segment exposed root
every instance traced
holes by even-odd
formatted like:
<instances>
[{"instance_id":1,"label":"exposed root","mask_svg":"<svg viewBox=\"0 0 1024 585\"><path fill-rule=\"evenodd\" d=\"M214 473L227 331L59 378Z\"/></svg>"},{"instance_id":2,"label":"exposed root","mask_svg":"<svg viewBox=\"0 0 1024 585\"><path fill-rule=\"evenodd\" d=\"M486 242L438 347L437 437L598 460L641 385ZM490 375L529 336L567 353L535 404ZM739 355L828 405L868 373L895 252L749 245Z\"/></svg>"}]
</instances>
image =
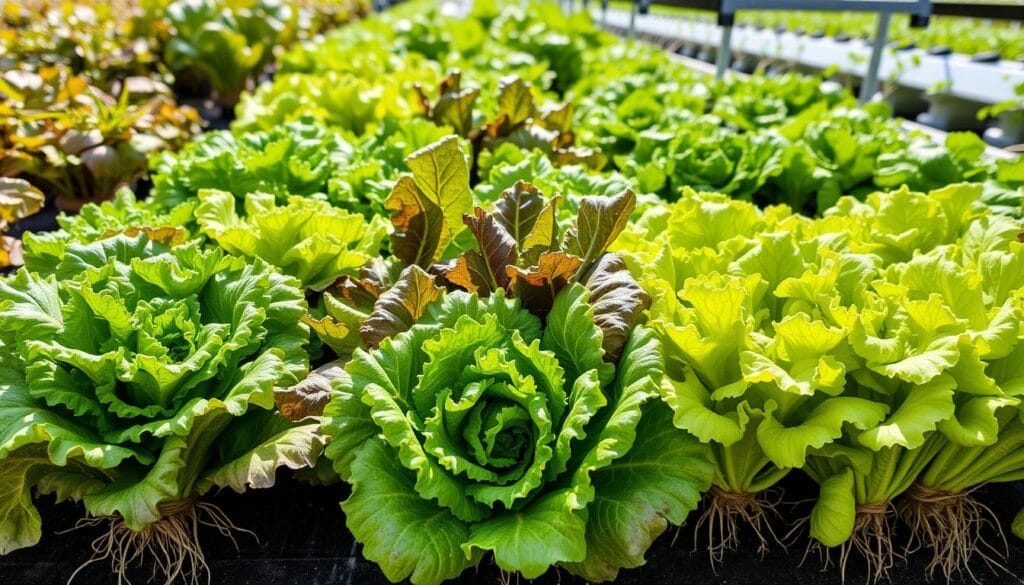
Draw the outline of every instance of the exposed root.
<instances>
[{"instance_id":1,"label":"exposed root","mask_svg":"<svg viewBox=\"0 0 1024 585\"><path fill-rule=\"evenodd\" d=\"M189 585L211 582L211 575L198 539L199 525L215 528L222 536L231 540L237 549L236 533L244 533L255 537L254 533L235 525L219 507L206 503L199 503L194 497L178 502L163 504L158 508L162 515L160 520L140 531L130 529L120 516L90 517L81 519L71 530L94 527L105 527L106 531L92 542L93 555L68 578L67 585L71 584L81 571L93 564L109 560L111 570L117 577L117 585L131 585L128 573L132 567L141 566L148 562L153 566L149 581L159 580L162 585L170 585L180 580Z\"/></svg>"},{"instance_id":2,"label":"exposed root","mask_svg":"<svg viewBox=\"0 0 1024 585\"><path fill-rule=\"evenodd\" d=\"M867 575L865 583L872 584L889 579L889 572L895 565L896 561L904 559L904 555L897 551L893 542L893 520L896 514L892 504L888 502L858 505L856 509L856 517L852 537L839 548L839 560L838 564L842 582L845 583L848 564L854 552L864 560L867 567ZM804 559L813 551L817 551L822 559L823 571L832 566L831 550L812 539L805 554Z\"/></svg>"},{"instance_id":3,"label":"exposed root","mask_svg":"<svg viewBox=\"0 0 1024 585\"><path fill-rule=\"evenodd\" d=\"M981 583L970 567L973 558L979 558L995 573L1011 573L1001 562L1007 558L1009 552L1007 539L993 511L975 499L970 492L952 493L939 491L914 484L898 503L897 510L902 520L909 526L911 535L907 545L908 553L924 548L931 550L933 557L927 568L930 577L939 569L949 583L955 577L968 577L976 583ZM982 533L989 528L999 535L995 545L984 538Z\"/></svg>"},{"instance_id":4,"label":"exposed root","mask_svg":"<svg viewBox=\"0 0 1024 585\"><path fill-rule=\"evenodd\" d=\"M777 509L782 497L780 492L773 498L765 493L738 493L728 492L713 485L708 493L704 510L695 526L695 552L699 547L701 530L706 530L708 554L713 568L723 560L726 551L736 551L740 543L740 531L744 525L752 530L758 541L758 552L762 557L767 553L773 541L781 547L786 548L785 544L777 535L772 525L773 521L781 521L781 516Z\"/></svg>"}]
</instances>

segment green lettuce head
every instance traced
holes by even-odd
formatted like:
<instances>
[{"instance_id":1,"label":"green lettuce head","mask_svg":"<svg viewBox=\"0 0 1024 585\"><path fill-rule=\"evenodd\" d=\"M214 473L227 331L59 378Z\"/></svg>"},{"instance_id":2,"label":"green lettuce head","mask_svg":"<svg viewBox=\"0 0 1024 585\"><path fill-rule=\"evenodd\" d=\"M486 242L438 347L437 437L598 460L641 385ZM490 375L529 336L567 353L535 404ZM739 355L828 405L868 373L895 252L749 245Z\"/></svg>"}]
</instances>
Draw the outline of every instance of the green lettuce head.
<instances>
[{"instance_id":1,"label":"green lettuce head","mask_svg":"<svg viewBox=\"0 0 1024 585\"><path fill-rule=\"evenodd\" d=\"M617 162L629 176L635 176L642 188L658 191L671 200L677 199L684 188L727 194L736 199L751 200L760 193L767 182L783 170L781 154L786 141L774 133L746 134L720 126L720 122L714 117L701 117L664 132L647 131L640 134L636 148L630 157L618 157Z\"/></svg>"},{"instance_id":2,"label":"green lettuce head","mask_svg":"<svg viewBox=\"0 0 1024 585\"><path fill-rule=\"evenodd\" d=\"M421 319L406 331L385 339L374 350L358 350L346 368L349 378L338 380L322 426L330 441L327 453L338 473L353 486L352 494L342 505L351 531L364 545L364 556L378 563L391 581L410 579L415 585L435 584L458 576L491 552L500 568L534 579L555 565L593 581L613 579L620 568L640 566L649 543L671 524L681 523L710 482L711 472L703 445L672 428L670 411L655 400L663 368L660 342L644 327L636 327L629 336L617 365L607 360L586 287L575 283L558 295L545 324L499 291L486 299L462 292L435 294Z\"/></svg>"},{"instance_id":3,"label":"green lettuce head","mask_svg":"<svg viewBox=\"0 0 1024 585\"><path fill-rule=\"evenodd\" d=\"M55 494L58 500L82 500L89 515L109 518L119 530L154 536L172 512L214 487L272 486L277 466L302 467L317 459L321 445L314 425L293 425L274 413L274 387L292 384L307 371L307 327L299 322L307 307L296 282L275 272L259 260L250 264L216 250L204 250L195 242L170 248L141 234L119 235L90 244L70 244L54 276L42 277L24 269L0 284L0 518L0 553L35 544L41 536L40 516L31 502L32 491Z\"/></svg>"},{"instance_id":4,"label":"green lettuce head","mask_svg":"<svg viewBox=\"0 0 1024 585\"><path fill-rule=\"evenodd\" d=\"M195 216L201 230L225 250L235 255L261 259L268 262L285 274L298 279L304 288L323 289L343 275L355 275L360 267L380 253L381 244L388 233L387 221L377 216L368 222L361 215L334 207L325 201L296 196L289 198L286 205L278 205L273 195L262 193L247 194L244 200L244 215L236 212L236 197L225 191L203 189L198 194L200 204L196 207Z\"/></svg>"}]
</instances>

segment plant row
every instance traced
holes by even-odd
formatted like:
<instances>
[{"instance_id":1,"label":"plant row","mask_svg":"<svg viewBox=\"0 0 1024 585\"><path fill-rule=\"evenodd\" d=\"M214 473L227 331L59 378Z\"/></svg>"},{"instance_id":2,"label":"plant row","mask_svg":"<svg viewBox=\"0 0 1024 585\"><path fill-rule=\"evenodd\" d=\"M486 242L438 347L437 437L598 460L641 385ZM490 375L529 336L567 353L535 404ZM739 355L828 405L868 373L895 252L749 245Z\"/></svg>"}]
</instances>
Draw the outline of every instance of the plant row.
<instances>
[{"instance_id":1,"label":"plant row","mask_svg":"<svg viewBox=\"0 0 1024 585\"><path fill-rule=\"evenodd\" d=\"M948 16L933 16L925 28L910 28L908 17L900 15L891 22L888 35L894 47L901 48L916 47L924 49L944 48L968 56L995 53L999 58L1012 61L1024 58L1024 43L1016 23L996 20ZM877 28L877 19L874 14L854 12L780 11L751 11L742 11L737 18L737 25L772 29L819 37L823 36L844 40L856 39L867 40L873 38ZM714 15L706 12L670 7L656 6L651 9L656 13L681 14L695 20L714 21ZM611 4L630 9L630 2L612 2Z\"/></svg>"},{"instance_id":2,"label":"plant row","mask_svg":"<svg viewBox=\"0 0 1024 585\"><path fill-rule=\"evenodd\" d=\"M971 494L985 483L1024 479L1024 260L1020 161L991 161L973 135L953 133L944 145L903 131L878 107L857 108L841 87L800 76L711 82L640 46L626 46L548 3L497 6L478 1L468 18L456 19L416 2L301 44L280 57L276 79L240 96L234 126L151 158L152 196L142 201L130 191L60 218L60 231L24 235L24 268L0 282L0 487L0 554L35 544L43 533L34 495L83 502L92 523L107 530L92 546L119 574L147 555L168 582L206 570L194 526L203 521L230 534L234 524L202 497L213 489L272 488L279 467L315 483L346 482L345 524L390 580L441 584L491 557L501 570L533 578L557 567L592 581L613 580L621 570L641 566L650 543L706 502L696 525L711 528L707 547L715 561L738 543L738 530L750 525L766 547L773 542L770 491L789 473L802 472L820 491L806 530L824 548L866 558L873 578L881 578L904 550L892 540L896 516L947 577L969 570L990 518ZM1024 538L1024 513L1013 528Z\"/></svg>"},{"instance_id":3,"label":"plant row","mask_svg":"<svg viewBox=\"0 0 1024 585\"><path fill-rule=\"evenodd\" d=\"M110 91L129 77L144 77L174 85L178 97L206 99L212 89L218 102L231 107L247 85L251 85L282 49L303 38L311 37L368 12L368 5L360 0L128 0L77 2L33 0L6 4L0 24L0 68L36 70L63 64L104 91Z\"/></svg>"},{"instance_id":4,"label":"plant row","mask_svg":"<svg viewBox=\"0 0 1024 585\"><path fill-rule=\"evenodd\" d=\"M0 32L0 177L28 182L2 182L3 209L0 219L0 266L21 263L17 240L3 235L11 223L38 212L47 197L62 210L75 211L85 203L111 200L116 190L145 176L151 154L176 150L199 132L202 120L196 110L178 103L209 97L211 90L220 102L231 107L243 89L254 82L285 45L363 13L363 5L354 0L328 0L309 2L190 0L123 1L113 2L33 2L5 3Z\"/></svg>"}]
</instances>

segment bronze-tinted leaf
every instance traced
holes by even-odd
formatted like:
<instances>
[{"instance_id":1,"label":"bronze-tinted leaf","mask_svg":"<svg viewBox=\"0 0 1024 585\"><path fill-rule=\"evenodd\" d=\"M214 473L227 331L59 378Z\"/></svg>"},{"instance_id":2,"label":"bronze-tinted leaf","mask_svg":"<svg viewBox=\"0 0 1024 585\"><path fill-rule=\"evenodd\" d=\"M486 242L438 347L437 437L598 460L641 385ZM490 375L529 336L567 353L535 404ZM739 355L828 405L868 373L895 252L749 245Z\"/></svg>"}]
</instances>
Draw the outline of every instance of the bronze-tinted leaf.
<instances>
[{"instance_id":1,"label":"bronze-tinted leaf","mask_svg":"<svg viewBox=\"0 0 1024 585\"><path fill-rule=\"evenodd\" d=\"M509 287L513 295L521 300L523 306L535 315L544 316L549 312L556 296L574 276L580 266L580 260L577 256L568 255L563 252L549 252L540 255L538 264L524 270L515 266L507 266L507 273L510 279Z\"/></svg>"},{"instance_id":2,"label":"bronze-tinted leaf","mask_svg":"<svg viewBox=\"0 0 1024 585\"><path fill-rule=\"evenodd\" d=\"M550 156L561 144L560 134L555 131L548 130L538 125L519 125L501 135L508 141L524 150L539 150Z\"/></svg>"},{"instance_id":3,"label":"bronze-tinted leaf","mask_svg":"<svg viewBox=\"0 0 1024 585\"><path fill-rule=\"evenodd\" d=\"M394 258L386 260L380 257L375 257L360 268L360 280L364 282L364 286L376 289L375 295L378 296L385 290L393 285L400 277L403 265Z\"/></svg>"},{"instance_id":4,"label":"bronze-tinted leaf","mask_svg":"<svg viewBox=\"0 0 1024 585\"><path fill-rule=\"evenodd\" d=\"M469 179L469 170L459 144L459 139L455 136L448 136L409 155L404 161L412 172L415 184L422 196L439 208L442 212L453 235L462 230L462 218L464 214L472 212L473 202Z\"/></svg>"},{"instance_id":5,"label":"bronze-tinted leaf","mask_svg":"<svg viewBox=\"0 0 1024 585\"><path fill-rule=\"evenodd\" d=\"M416 101L420 108L424 116L432 119L433 115L433 106L429 98L423 88L422 84L418 83L414 83L413 90L416 94Z\"/></svg>"},{"instance_id":6,"label":"bronze-tinted leaf","mask_svg":"<svg viewBox=\"0 0 1024 585\"><path fill-rule=\"evenodd\" d=\"M439 257L448 238L448 231L446 219L440 207L424 196L411 176L404 176L399 179L385 203L385 207L392 213L391 221L395 229L391 236L392 252L407 265L428 266Z\"/></svg>"},{"instance_id":7,"label":"bronze-tinted leaf","mask_svg":"<svg viewBox=\"0 0 1024 585\"><path fill-rule=\"evenodd\" d=\"M625 227L636 205L636 196L630 189L612 197L589 196L582 198L580 202L576 225L567 232L564 247L568 253L581 257L583 269L588 269L607 249Z\"/></svg>"},{"instance_id":8,"label":"bronze-tinted leaf","mask_svg":"<svg viewBox=\"0 0 1024 585\"><path fill-rule=\"evenodd\" d=\"M504 191L494 205L494 218L521 246L532 229L545 205L545 198L533 184L525 181L517 181L514 185Z\"/></svg>"},{"instance_id":9,"label":"bronze-tinted leaf","mask_svg":"<svg viewBox=\"0 0 1024 585\"><path fill-rule=\"evenodd\" d=\"M439 125L447 125L452 127L459 136L467 137L472 129L473 115L473 109L481 91L477 88L467 88L458 92L442 93L432 111L432 120Z\"/></svg>"},{"instance_id":10,"label":"bronze-tinted leaf","mask_svg":"<svg viewBox=\"0 0 1024 585\"><path fill-rule=\"evenodd\" d=\"M535 103L531 91L531 85L517 77L510 79L503 79L500 85L498 100L498 112L507 116L507 125L516 126L533 117L536 113Z\"/></svg>"},{"instance_id":11,"label":"bronze-tinted leaf","mask_svg":"<svg viewBox=\"0 0 1024 585\"><path fill-rule=\"evenodd\" d=\"M439 85L439 97L436 103L432 102L421 84L416 82L413 87L417 97L418 104L424 115L436 123L450 125L461 135L468 133L472 118L472 107L479 93L478 90L464 92L461 88L461 72L457 69L451 69ZM466 103L467 98L459 95L473 93L472 98Z\"/></svg>"},{"instance_id":12,"label":"bronze-tinted leaf","mask_svg":"<svg viewBox=\"0 0 1024 585\"><path fill-rule=\"evenodd\" d=\"M343 275L333 286L325 291L330 293L349 306L370 310L384 289L380 288L377 284L363 278L355 278Z\"/></svg>"},{"instance_id":13,"label":"bronze-tinted leaf","mask_svg":"<svg viewBox=\"0 0 1024 585\"><path fill-rule=\"evenodd\" d=\"M37 213L44 205L45 197L41 191L23 179L0 177L0 224L11 223Z\"/></svg>"},{"instance_id":14,"label":"bronze-tinted leaf","mask_svg":"<svg viewBox=\"0 0 1024 585\"><path fill-rule=\"evenodd\" d=\"M497 139L507 136L515 127L509 121L507 114L503 113L499 113L493 121L485 125L477 132L482 134L482 136L476 136L477 139L488 139L488 144L492 144L499 143Z\"/></svg>"},{"instance_id":15,"label":"bronze-tinted leaf","mask_svg":"<svg viewBox=\"0 0 1024 585\"><path fill-rule=\"evenodd\" d=\"M452 68L447 73L445 78L440 82L439 87L441 94L456 92L457 94L461 89L461 71L457 68Z\"/></svg>"},{"instance_id":16,"label":"bronze-tinted leaf","mask_svg":"<svg viewBox=\"0 0 1024 585\"><path fill-rule=\"evenodd\" d=\"M505 267L515 264L518 258L517 243L505 228L491 215L476 207L472 216L468 215L464 216L464 222L470 229L477 241L480 253L484 260L484 266L487 270L487 277L493 291L499 288L507 288L509 280Z\"/></svg>"},{"instance_id":17,"label":"bronze-tinted leaf","mask_svg":"<svg viewBox=\"0 0 1024 585\"><path fill-rule=\"evenodd\" d=\"M559 106L546 108L542 112L539 119L539 124L548 129L560 132L568 132L572 123L573 107L571 103L567 102Z\"/></svg>"},{"instance_id":18,"label":"bronze-tinted leaf","mask_svg":"<svg viewBox=\"0 0 1024 585\"><path fill-rule=\"evenodd\" d=\"M466 290L471 293L475 293L481 296L488 296L495 290L488 275L489 270L483 257L480 253L474 250L470 250L459 256L450 267L446 268L443 272L444 277L452 284Z\"/></svg>"},{"instance_id":19,"label":"bronze-tinted leaf","mask_svg":"<svg viewBox=\"0 0 1024 585\"><path fill-rule=\"evenodd\" d=\"M393 258L386 260L379 257L375 257L362 267L358 278L343 275L333 284L325 290L325 294L331 295L347 305L366 312L370 311L380 295L397 281L400 275L402 264Z\"/></svg>"},{"instance_id":20,"label":"bronze-tinted leaf","mask_svg":"<svg viewBox=\"0 0 1024 585\"><path fill-rule=\"evenodd\" d=\"M590 269L583 279L583 284L591 291L590 304L593 310L595 323L604 332L603 345L606 361L617 361L625 343L644 310L651 306L651 298L639 285L622 259L617 254L609 253L603 255Z\"/></svg>"},{"instance_id":21,"label":"bronze-tinted leaf","mask_svg":"<svg viewBox=\"0 0 1024 585\"><path fill-rule=\"evenodd\" d=\"M382 340L407 330L423 315L430 303L439 298L444 290L437 285L434 278L418 266L412 265L404 270L396 285L381 295L369 317L360 328L360 334L367 347L376 348Z\"/></svg>"},{"instance_id":22,"label":"bronze-tinted leaf","mask_svg":"<svg viewBox=\"0 0 1024 585\"><path fill-rule=\"evenodd\" d=\"M330 399L332 390L332 381L344 378L348 375L344 369L344 363L340 360L335 360L324 365L309 373L303 380L288 388L278 388L274 390L274 399L280 413L289 420L296 422L322 416L324 408Z\"/></svg>"},{"instance_id":23,"label":"bronze-tinted leaf","mask_svg":"<svg viewBox=\"0 0 1024 585\"><path fill-rule=\"evenodd\" d=\"M582 165L594 170L601 170L608 164L608 159L605 154L595 149L571 147L569 148L559 148L555 150L551 157L552 163L557 167L572 165Z\"/></svg>"}]
</instances>

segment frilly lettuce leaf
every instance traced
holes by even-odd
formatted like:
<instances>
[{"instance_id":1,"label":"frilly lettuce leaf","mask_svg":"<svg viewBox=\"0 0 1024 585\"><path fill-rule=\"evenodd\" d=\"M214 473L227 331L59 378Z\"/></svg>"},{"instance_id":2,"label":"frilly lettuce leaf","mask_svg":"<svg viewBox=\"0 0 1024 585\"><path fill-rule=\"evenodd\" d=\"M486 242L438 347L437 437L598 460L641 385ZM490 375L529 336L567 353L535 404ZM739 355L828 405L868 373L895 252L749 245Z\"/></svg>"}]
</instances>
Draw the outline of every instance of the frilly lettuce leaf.
<instances>
[{"instance_id":1,"label":"frilly lettuce leaf","mask_svg":"<svg viewBox=\"0 0 1024 585\"><path fill-rule=\"evenodd\" d=\"M957 448L997 450L1017 441L1005 413L1016 411L1020 393L1020 324L1024 314L1019 291L1024 273L1018 268L1020 222L996 216L977 204L983 187L958 183L924 194L905 189L870 195L864 201L845 196L819 220L784 215L782 208L759 209L721 196L689 192L665 210L650 210L626 230L614 247L642 277L640 282L653 298L649 322L666 346L667 373L660 394L674 412L673 424L718 447L716 481L721 489L740 492L764 490L788 468L804 467L823 483L823 507L848 505L826 501L851 480L872 482L870 490L856 492L856 505L886 502L908 488L936 452L947 444L952 459ZM821 510L811 519L815 535L830 545L844 541L853 525L824 527L835 514ZM930 472L929 479L965 490L961 473ZM978 480L1011 478L1013 462L976 476ZM908 472L894 476L887 471L900 460Z\"/></svg>"},{"instance_id":2,"label":"frilly lettuce leaf","mask_svg":"<svg viewBox=\"0 0 1024 585\"><path fill-rule=\"evenodd\" d=\"M310 119L305 118L264 131L240 134L224 131L206 133L177 153L164 153L150 162L153 181L152 202L165 210L196 198L200 189L220 189L234 194L239 200L239 209L246 194L259 192L273 194L282 204L292 195L326 198L331 178L348 164L354 150L353 146L338 133L325 129Z\"/></svg>"},{"instance_id":3,"label":"frilly lettuce leaf","mask_svg":"<svg viewBox=\"0 0 1024 585\"><path fill-rule=\"evenodd\" d=\"M378 255L387 230L385 221L377 216L367 222L362 216L333 207L326 202L300 197L291 197L285 205L278 205L272 195L250 194L245 197L245 215L240 217L236 210L236 197L225 191L201 190L195 216L201 230L220 246L232 254L253 258L260 258L300 281L303 287L309 289L322 289L344 275L353 275L374 256Z\"/></svg>"},{"instance_id":4,"label":"frilly lettuce leaf","mask_svg":"<svg viewBox=\"0 0 1024 585\"><path fill-rule=\"evenodd\" d=\"M140 530L161 517L160 505L187 498L212 486L268 486L276 466L304 466L314 461L322 445L309 427L291 427L283 420L252 424L253 433L245 432L246 419L272 416L274 387L291 385L307 372L307 328L299 322L307 308L297 282L273 271L259 259L249 265L218 250L204 250L195 242L171 246L140 233L120 234L89 244L69 243L52 276L44 277L24 270L0 285L0 318L5 355L0 373L0 479L11 487L0 504L17 521L5 530L2 550L28 545L39 538L39 520L30 501L32 488L85 502L86 509L93 515L119 515L130 529Z\"/></svg>"}]
</instances>

